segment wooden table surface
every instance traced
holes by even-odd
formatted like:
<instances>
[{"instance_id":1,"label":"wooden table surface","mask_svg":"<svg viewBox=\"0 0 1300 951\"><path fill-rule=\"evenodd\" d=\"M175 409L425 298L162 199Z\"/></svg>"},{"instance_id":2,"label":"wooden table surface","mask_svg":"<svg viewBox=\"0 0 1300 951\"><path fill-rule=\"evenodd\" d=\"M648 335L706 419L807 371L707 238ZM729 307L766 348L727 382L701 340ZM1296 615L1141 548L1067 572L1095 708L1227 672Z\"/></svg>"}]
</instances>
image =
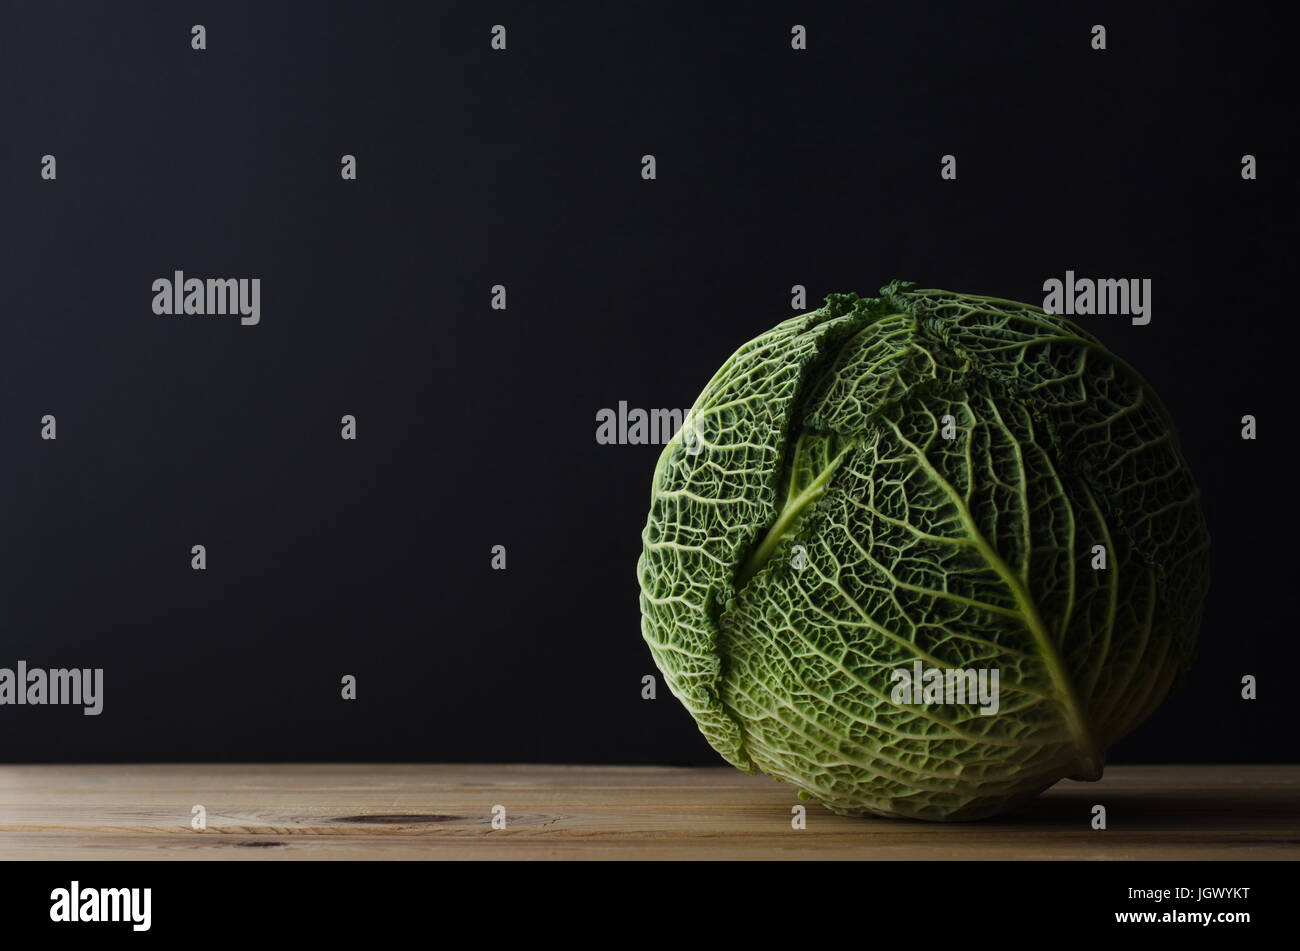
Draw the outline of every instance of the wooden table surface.
<instances>
[{"instance_id":1,"label":"wooden table surface","mask_svg":"<svg viewBox=\"0 0 1300 951\"><path fill-rule=\"evenodd\" d=\"M950 824L840 817L808 802L806 830L792 829L793 790L768 778L723 768L484 765L259 764L255 765L0 765L0 859L981 859L1300 859L1300 766L1108 767L1101 783L1062 782L1015 815L976 823ZM1096 802L1107 807L1108 829L1094 832L1089 823ZM206 808L206 832L191 829L192 806ZM492 828L493 806L504 806L506 828Z\"/></svg>"}]
</instances>

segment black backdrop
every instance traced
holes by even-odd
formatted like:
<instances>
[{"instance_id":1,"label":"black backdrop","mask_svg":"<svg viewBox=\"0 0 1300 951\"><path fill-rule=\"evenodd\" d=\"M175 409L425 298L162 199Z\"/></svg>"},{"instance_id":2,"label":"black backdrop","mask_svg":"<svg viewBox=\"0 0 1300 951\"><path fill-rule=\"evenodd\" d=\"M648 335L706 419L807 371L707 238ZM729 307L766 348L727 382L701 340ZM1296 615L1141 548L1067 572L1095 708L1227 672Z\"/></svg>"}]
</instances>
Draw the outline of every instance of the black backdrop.
<instances>
[{"instance_id":1,"label":"black backdrop","mask_svg":"<svg viewBox=\"0 0 1300 951\"><path fill-rule=\"evenodd\" d=\"M1158 15L1115 4L955 4L947 11L910 4L483 4L53 3L9 4L0 20L0 293L0 665L104 667L104 714L54 707L0 707L0 758L10 761L352 759L720 763L668 691L643 702L640 678L654 669L640 636L635 568L657 446L598 446L594 413L603 406L685 407L734 347L790 314L790 286L807 285L811 310L828 291L871 293L890 279L1040 303L1044 279L1076 273L1153 279L1152 324L1097 317L1084 324L1145 374L1170 405L1202 489L1215 548L1213 588L1192 680L1111 757L1123 761L1289 760L1295 644L1287 439L1294 318L1279 292L1293 271L1282 207L1291 109L1279 108L1282 32L1247 5L1182 4ZM262 323L153 315L151 282L179 268L190 276L262 278ZM1261 677L1259 701L1237 699L1244 673ZM1243 413L1261 418L1259 441L1239 438ZM1240 179L1242 154L1259 156L1259 181ZM809 50L790 50L791 24L807 25ZM939 180L942 154L957 155L958 181ZM338 438L343 413L358 417L358 441ZM338 699L344 673L359 677L357 701ZM43 414L58 416L58 441L38 438ZM1108 50L1090 50L1091 24L1107 26ZM494 23L507 26L508 51L488 48ZM641 154L657 156L658 180L640 179ZM508 570L489 569L493 544L507 545ZM207 546L208 570L190 570L190 547ZM58 180L40 180L40 157L56 155ZM357 156L358 180L340 179L342 154ZM190 49L194 23L207 27L208 50ZM507 310L488 307L495 283L507 286Z\"/></svg>"}]
</instances>

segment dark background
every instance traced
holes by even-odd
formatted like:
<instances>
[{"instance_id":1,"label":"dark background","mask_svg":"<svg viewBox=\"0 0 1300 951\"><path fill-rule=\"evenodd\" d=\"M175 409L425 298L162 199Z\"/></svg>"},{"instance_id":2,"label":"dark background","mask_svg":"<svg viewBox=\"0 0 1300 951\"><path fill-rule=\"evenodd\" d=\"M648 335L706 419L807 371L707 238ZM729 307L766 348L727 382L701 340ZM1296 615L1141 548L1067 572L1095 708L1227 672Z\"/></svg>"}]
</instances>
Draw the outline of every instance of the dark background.
<instances>
[{"instance_id":1,"label":"dark background","mask_svg":"<svg viewBox=\"0 0 1300 951\"><path fill-rule=\"evenodd\" d=\"M828 291L872 292L891 279L1040 303L1047 277L1151 277L1155 317L1143 328L1116 317L1080 321L1144 373L1170 406L1201 489L1215 546L1213 587L1190 684L1111 754L1115 761L1272 761L1293 759L1296 640L1290 421L1296 317L1285 301L1295 252L1280 184L1290 175L1292 108L1281 103L1283 33L1260 7L1189 3L1155 14L1116 4L1043 5L785 4L351 4L24 3L0 14L0 665L105 667L105 712L88 718L76 707L0 707L0 760L441 760L720 763L675 699L640 700L640 677L655 670L640 636L635 568L657 446L597 446L593 433L599 407L686 407L734 348L790 314L790 285L807 285L811 310ZM153 315L151 281L178 268L195 277L261 277L263 321ZM1260 677L1260 700L1239 700L1242 674ZM1242 414L1260 417L1260 440L1240 440ZM791 24L808 26L809 51L789 49ZM1240 180L1241 154L1259 157L1259 181ZM343 673L360 678L356 703L338 698ZM491 24L507 25L509 50L489 50ZM939 180L941 154L957 155L958 181ZM658 181L640 180L640 155L657 155ZM341 154L357 155L359 180L340 180ZM342 414L358 416L359 440L339 439ZM489 569L491 545L508 546L508 571ZM43 414L58 416L58 441L38 438ZM508 310L489 309L492 284L508 286ZM1108 50L1090 50L1091 24L1107 26ZM189 568L194 543L208 546L208 571ZM208 27L208 50L189 48L193 23ZM39 178L44 153L57 155L58 181Z\"/></svg>"}]
</instances>

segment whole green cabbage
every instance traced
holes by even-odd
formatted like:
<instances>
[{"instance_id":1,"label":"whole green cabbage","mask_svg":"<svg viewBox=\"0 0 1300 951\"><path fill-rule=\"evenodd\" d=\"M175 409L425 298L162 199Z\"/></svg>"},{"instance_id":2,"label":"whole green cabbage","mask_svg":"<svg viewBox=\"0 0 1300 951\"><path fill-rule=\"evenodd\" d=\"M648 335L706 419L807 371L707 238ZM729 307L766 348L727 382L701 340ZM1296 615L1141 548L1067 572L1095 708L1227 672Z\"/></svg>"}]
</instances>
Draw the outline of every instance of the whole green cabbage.
<instances>
[{"instance_id":1,"label":"whole green cabbage","mask_svg":"<svg viewBox=\"0 0 1300 951\"><path fill-rule=\"evenodd\" d=\"M1089 333L1034 306L892 283L875 299L834 293L818 311L790 318L740 348L715 375L658 461L639 565L643 635L672 692L689 709L709 743L732 765L783 779L836 812L949 820L981 818L1014 807L1063 778L1099 779L1107 749L1157 708L1190 665L1209 579L1209 540L1196 487L1164 405L1144 380ZM997 713L957 694L899 695L900 671L998 671Z\"/></svg>"}]
</instances>

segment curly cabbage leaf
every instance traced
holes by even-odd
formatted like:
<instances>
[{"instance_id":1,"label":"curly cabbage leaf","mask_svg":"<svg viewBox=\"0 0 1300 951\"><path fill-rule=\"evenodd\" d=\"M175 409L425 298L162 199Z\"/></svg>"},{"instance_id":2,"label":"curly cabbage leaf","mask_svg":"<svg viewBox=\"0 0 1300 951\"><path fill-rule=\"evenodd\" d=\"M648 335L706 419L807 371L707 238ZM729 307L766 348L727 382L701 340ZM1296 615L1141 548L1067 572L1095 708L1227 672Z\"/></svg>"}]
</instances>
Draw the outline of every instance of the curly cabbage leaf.
<instances>
[{"instance_id":1,"label":"curly cabbage leaf","mask_svg":"<svg viewBox=\"0 0 1300 951\"><path fill-rule=\"evenodd\" d=\"M874 299L834 293L820 310L790 318L740 348L715 375L658 461L639 565L643 635L671 691L690 711L708 741L730 764L785 780L837 813L955 820L985 817L1016 806L1065 777L1099 779L1108 747L1150 715L1190 666L1209 579L1209 540L1196 487L1167 411L1146 381L1089 333L1032 305L894 283ZM944 670L998 670L1000 702L991 716L976 703L896 702L895 671L917 664Z\"/></svg>"}]
</instances>

